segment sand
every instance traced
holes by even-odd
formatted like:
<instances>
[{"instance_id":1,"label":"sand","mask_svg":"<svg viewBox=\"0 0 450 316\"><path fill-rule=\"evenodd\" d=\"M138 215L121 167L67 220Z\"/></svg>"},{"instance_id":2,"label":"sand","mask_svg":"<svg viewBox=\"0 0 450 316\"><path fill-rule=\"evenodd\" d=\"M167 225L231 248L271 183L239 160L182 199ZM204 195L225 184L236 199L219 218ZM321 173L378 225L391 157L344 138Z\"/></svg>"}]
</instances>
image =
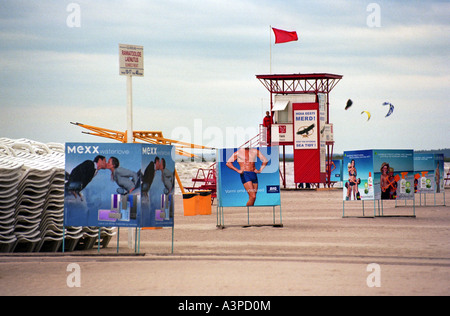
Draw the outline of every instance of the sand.
<instances>
[{"instance_id":1,"label":"sand","mask_svg":"<svg viewBox=\"0 0 450 316\"><path fill-rule=\"evenodd\" d=\"M128 229L120 229L119 255L116 248L117 240L114 236L107 248L62 254L0 254L0 295L160 295L167 296L256 295L283 296L318 295L450 295L450 208L444 205L444 194L437 194L435 204L433 195L427 195L426 204L416 196L415 217L343 218L342 189L281 191L283 227L262 226L241 227L247 224L247 208L226 208L224 217L226 229L216 229L216 207L214 203L212 215L183 217L182 196L176 195L176 213L174 235L174 254L171 253L172 228L141 231L140 253L137 255L127 247ZM391 200L383 203L383 215L412 215L414 211L413 202L399 202L397 208ZM250 224L271 224L273 220L272 208L250 208ZM67 281L73 270L66 270L71 262L80 266L80 287L69 287ZM345 202L345 216L362 216L362 202ZM366 216L374 213L373 202L366 202L364 210ZM367 286L373 275L380 281L379 287ZM367 265L376 263L380 271L369 270ZM279 208L275 218L279 222ZM450 195L447 188L447 200Z\"/></svg>"}]
</instances>

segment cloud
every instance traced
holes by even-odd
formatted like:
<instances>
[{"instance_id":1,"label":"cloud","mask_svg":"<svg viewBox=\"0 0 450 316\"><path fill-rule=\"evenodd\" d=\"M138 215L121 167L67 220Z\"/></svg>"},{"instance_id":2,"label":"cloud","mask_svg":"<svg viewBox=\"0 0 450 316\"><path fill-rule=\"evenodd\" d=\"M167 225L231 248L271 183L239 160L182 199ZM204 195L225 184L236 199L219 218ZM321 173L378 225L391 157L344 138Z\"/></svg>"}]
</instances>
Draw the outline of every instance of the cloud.
<instances>
[{"instance_id":1,"label":"cloud","mask_svg":"<svg viewBox=\"0 0 450 316\"><path fill-rule=\"evenodd\" d=\"M335 124L336 140L335 152L354 145L365 146L383 144L389 134L405 136L392 138L389 146L401 146L409 137L397 132L395 128L421 125L427 127L424 132L432 141L412 144L411 146L449 146L434 136L433 123L437 121L445 132L450 124L441 118L448 117L447 95L448 87L449 22L450 7L448 1L377 1L381 9L381 28L371 28L366 25L368 1L311 1L306 6L304 1L237 1L174 0L156 1L77 1L81 10L81 27L69 28L66 23L68 2L44 0L40 1L1 1L0 6L0 90L3 114L1 132L30 135L47 139L54 137L59 141L78 139L80 131L66 122L77 120L89 124L121 130L125 130L126 78L118 75L118 43L144 45L145 63L145 78L133 78L133 100L136 127L140 129L161 129L168 133L178 127L193 128L195 119L202 119L204 127L220 128L258 126L268 105L269 94L256 79L255 75L269 72L270 26L299 32L299 42L272 46L272 70L279 73L324 72L343 74L344 78L331 93L331 120ZM374 115L368 125L360 121L360 111L344 112L343 107L348 98L354 99L355 103L370 107ZM389 120L377 121L379 106L386 98L395 103L398 115ZM371 143L365 143L358 130L364 130L377 134L376 123L382 129L383 137L371 139ZM5 117L20 117L20 112L29 114L21 125L5 121ZM420 115L426 101L436 115L429 111ZM348 129L349 115L354 126Z\"/></svg>"}]
</instances>

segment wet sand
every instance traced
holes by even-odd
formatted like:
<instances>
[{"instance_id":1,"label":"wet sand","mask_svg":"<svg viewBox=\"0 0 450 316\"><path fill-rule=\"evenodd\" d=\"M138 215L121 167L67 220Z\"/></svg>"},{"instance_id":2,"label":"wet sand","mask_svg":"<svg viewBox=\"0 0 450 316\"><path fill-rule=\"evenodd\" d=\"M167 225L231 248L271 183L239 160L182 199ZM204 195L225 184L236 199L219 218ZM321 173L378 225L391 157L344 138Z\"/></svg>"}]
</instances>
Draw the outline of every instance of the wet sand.
<instances>
[{"instance_id":1,"label":"wet sand","mask_svg":"<svg viewBox=\"0 0 450 316\"><path fill-rule=\"evenodd\" d=\"M139 254L128 248L128 229L120 229L119 254L115 235L106 248L60 254L0 254L0 295L161 295L165 296L256 295L282 296L313 295L450 295L450 208L444 205L444 194L436 194L436 207L432 195L422 196L421 203L417 195L415 209L411 203L387 201L383 202L383 214L389 217L370 218L374 213L374 202L364 202L365 219L352 216L362 216L362 202L356 201L342 203L342 189L328 190L281 191L283 227L261 226L247 226L247 208L224 208L225 229L217 229L216 204L212 209L212 215L183 217L182 196L176 195L176 213L174 235L174 251L172 255L172 228L141 231ZM250 208L249 220L251 225L273 223L272 208ZM81 287L69 287L67 281L73 270L66 271L70 263L76 263L80 268ZM380 287L367 286L376 270L368 270L368 265L374 263L380 268ZM416 217L391 217L399 215L411 216L415 212ZM281 222L276 208L276 223ZM342 218L344 205L345 215L353 217ZM450 196L448 188L446 194L447 200Z\"/></svg>"}]
</instances>

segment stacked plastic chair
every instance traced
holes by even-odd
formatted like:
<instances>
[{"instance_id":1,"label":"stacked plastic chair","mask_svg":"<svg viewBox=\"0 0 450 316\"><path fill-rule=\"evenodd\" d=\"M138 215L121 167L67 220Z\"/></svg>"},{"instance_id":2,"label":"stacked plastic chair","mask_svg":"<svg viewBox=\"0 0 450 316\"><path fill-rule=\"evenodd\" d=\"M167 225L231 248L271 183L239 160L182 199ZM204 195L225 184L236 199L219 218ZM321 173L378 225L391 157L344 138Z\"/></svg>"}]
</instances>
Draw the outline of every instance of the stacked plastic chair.
<instances>
[{"instance_id":1,"label":"stacked plastic chair","mask_svg":"<svg viewBox=\"0 0 450 316\"><path fill-rule=\"evenodd\" d=\"M15 245L17 240L15 233L14 235L15 227L15 210L18 193L17 186L22 175L22 168L23 164L4 158L12 155L11 150L7 146L0 144L0 252L11 252Z\"/></svg>"},{"instance_id":2,"label":"stacked plastic chair","mask_svg":"<svg viewBox=\"0 0 450 316\"><path fill-rule=\"evenodd\" d=\"M64 235L63 226L64 204L64 188L65 176L64 167L65 161L63 145L52 143L46 145L25 139L13 140L6 138L0 138L0 252L54 252L62 250L62 243L65 236L65 251L72 251L76 249L78 243L82 240L93 237L91 230L81 227L67 227ZM113 229L102 229L103 235L102 247L107 247L108 236L114 234ZM90 241L89 245L91 249L95 243Z\"/></svg>"}]
</instances>

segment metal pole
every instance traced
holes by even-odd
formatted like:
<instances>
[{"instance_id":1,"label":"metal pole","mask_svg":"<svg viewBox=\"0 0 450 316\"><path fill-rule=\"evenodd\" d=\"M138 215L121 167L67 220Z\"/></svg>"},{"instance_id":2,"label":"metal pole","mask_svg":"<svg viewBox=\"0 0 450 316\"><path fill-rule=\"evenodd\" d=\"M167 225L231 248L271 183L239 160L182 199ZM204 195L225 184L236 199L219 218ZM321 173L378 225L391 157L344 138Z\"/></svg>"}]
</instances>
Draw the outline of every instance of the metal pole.
<instances>
[{"instance_id":1,"label":"metal pole","mask_svg":"<svg viewBox=\"0 0 450 316\"><path fill-rule=\"evenodd\" d=\"M272 28L270 24L269 29L269 34L270 40L269 38L270 54L270 74L272 74L272 43L271 45L272 38L271 36Z\"/></svg>"},{"instance_id":2,"label":"metal pole","mask_svg":"<svg viewBox=\"0 0 450 316\"><path fill-rule=\"evenodd\" d=\"M133 141L133 119L132 98L132 76L128 74L127 79L127 143L132 143Z\"/></svg>"},{"instance_id":3,"label":"metal pole","mask_svg":"<svg viewBox=\"0 0 450 316\"><path fill-rule=\"evenodd\" d=\"M119 253L119 246L120 232L120 227L118 227L117 238L117 253Z\"/></svg>"},{"instance_id":4,"label":"metal pole","mask_svg":"<svg viewBox=\"0 0 450 316\"><path fill-rule=\"evenodd\" d=\"M63 224L63 234L62 249L62 253L66 252L65 251L65 227Z\"/></svg>"},{"instance_id":5,"label":"metal pole","mask_svg":"<svg viewBox=\"0 0 450 316\"><path fill-rule=\"evenodd\" d=\"M171 252L173 255L174 251L174 226L172 226L172 243Z\"/></svg>"},{"instance_id":6,"label":"metal pole","mask_svg":"<svg viewBox=\"0 0 450 316\"><path fill-rule=\"evenodd\" d=\"M98 232L98 253L100 253L100 245L101 231L101 227L99 227Z\"/></svg>"},{"instance_id":7,"label":"metal pole","mask_svg":"<svg viewBox=\"0 0 450 316\"><path fill-rule=\"evenodd\" d=\"M127 75L127 139L127 143L133 143L133 118L132 97L132 75ZM129 249L133 249L133 229L129 227L128 234L128 245Z\"/></svg>"}]
</instances>

